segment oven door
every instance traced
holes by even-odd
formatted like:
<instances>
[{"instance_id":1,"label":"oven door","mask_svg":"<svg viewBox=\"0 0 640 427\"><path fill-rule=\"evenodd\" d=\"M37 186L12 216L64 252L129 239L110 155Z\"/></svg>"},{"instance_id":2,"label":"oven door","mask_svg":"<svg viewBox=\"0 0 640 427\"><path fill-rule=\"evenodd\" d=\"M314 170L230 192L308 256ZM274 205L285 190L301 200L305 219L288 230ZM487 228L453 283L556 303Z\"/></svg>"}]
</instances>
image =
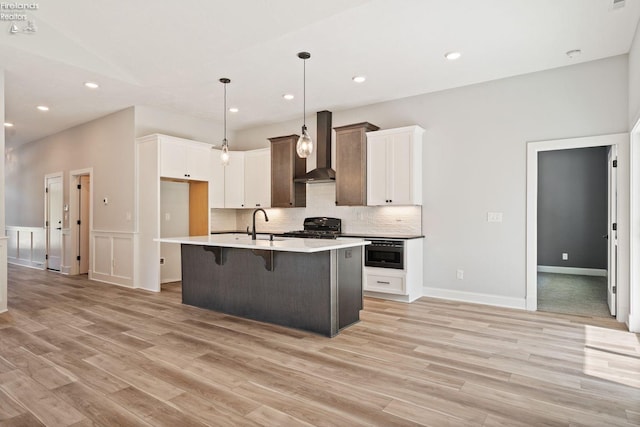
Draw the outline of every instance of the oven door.
<instances>
[{"instance_id":1,"label":"oven door","mask_svg":"<svg viewBox=\"0 0 640 427\"><path fill-rule=\"evenodd\" d=\"M372 240L370 244L365 246L365 266L370 267L388 268L399 269L404 269L404 242L400 241L376 241Z\"/></svg>"}]
</instances>

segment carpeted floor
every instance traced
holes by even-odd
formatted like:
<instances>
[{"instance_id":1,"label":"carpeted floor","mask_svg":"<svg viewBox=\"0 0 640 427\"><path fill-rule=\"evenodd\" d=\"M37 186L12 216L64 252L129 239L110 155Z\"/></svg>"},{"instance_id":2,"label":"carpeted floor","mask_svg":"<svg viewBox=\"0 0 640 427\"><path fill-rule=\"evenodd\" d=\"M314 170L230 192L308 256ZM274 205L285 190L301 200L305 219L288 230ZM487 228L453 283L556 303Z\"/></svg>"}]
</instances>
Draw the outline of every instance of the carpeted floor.
<instances>
[{"instance_id":1,"label":"carpeted floor","mask_svg":"<svg viewBox=\"0 0 640 427\"><path fill-rule=\"evenodd\" d=\"M610 317L607 301L607 278L603 277L546 273L538 272L537 289L538 310L541 311L599 317Z\"/></svg>"}]
</instances>

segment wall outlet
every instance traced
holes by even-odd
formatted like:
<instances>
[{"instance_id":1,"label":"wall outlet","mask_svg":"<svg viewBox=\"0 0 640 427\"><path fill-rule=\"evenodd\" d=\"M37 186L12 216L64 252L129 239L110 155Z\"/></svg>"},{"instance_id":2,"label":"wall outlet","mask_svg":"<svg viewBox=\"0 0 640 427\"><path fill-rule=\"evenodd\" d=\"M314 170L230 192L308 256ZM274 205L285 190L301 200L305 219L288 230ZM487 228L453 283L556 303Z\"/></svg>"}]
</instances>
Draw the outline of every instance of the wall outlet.
<instances>
[{"instance_id":1,"label":"wall outlet","mask_svg":"<svg viewBox=\"0 0 640 427\"><path fill-rule=\"evenodd\" d=\"M568 260L568 253L562 253L562 260L566 260L564 261Z\"/></svg>"},{"instance_id":2,"label":"wall outlet","mask_svg":"<svg viewBox=\"0 0 640 427\"><path fill-rule=\"evenodd\" d=\"M457 279L459 280L463 280L464 278L464 270L460 269L457 269L456 274Z\"/></svg>"}]
</instances>

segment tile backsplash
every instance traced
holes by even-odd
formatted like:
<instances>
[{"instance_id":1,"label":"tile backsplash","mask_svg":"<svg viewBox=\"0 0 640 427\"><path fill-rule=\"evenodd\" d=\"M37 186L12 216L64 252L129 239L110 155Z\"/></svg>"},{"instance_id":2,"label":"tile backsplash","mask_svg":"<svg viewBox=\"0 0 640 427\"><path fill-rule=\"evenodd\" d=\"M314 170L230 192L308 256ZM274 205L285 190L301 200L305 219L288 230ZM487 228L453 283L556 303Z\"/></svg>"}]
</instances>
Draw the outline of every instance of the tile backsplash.
<instances>
[{"instance_id":1,"label":"tile backsplash","mask_svg":"<svg viewBox=\"0 0 640 427\"><path fill-rule=\"evenodd\" d=\"M358 233L374 235L411 235L422 234L421 206L383 206L379 207L357 206L352 207L344 206L335 206L335 183L307 184L307 208L266 208L269 218L269 223L265 222L263 216L258 213L256 220L258 231L275 233L302 229L304 218L316 216L325 216L342 218L342 232L347 233ZM243 230L252 223L252 214L253 210L245 209L234 210L230 209L211 209L211 231Z\"/></svg>"}]
</instances>

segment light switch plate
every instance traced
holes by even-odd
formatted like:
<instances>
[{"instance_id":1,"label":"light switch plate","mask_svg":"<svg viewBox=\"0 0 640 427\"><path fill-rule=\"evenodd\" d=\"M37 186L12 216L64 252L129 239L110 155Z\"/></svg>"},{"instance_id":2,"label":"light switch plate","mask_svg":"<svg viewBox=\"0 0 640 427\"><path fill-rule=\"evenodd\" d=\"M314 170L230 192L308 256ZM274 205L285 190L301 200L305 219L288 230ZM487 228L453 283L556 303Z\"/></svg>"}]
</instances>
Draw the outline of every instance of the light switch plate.
<instances>
[{"instance_id":1,"label":"light switch plate","mask_svg":"<svg viewBox=\"0 0 640 427\"><path fill-rule=\"evenodd\" d=\"M501 212L488 212L487 215L487 222L502 222L503 218L503 213Z\"/></svg>"}]
</instances>

